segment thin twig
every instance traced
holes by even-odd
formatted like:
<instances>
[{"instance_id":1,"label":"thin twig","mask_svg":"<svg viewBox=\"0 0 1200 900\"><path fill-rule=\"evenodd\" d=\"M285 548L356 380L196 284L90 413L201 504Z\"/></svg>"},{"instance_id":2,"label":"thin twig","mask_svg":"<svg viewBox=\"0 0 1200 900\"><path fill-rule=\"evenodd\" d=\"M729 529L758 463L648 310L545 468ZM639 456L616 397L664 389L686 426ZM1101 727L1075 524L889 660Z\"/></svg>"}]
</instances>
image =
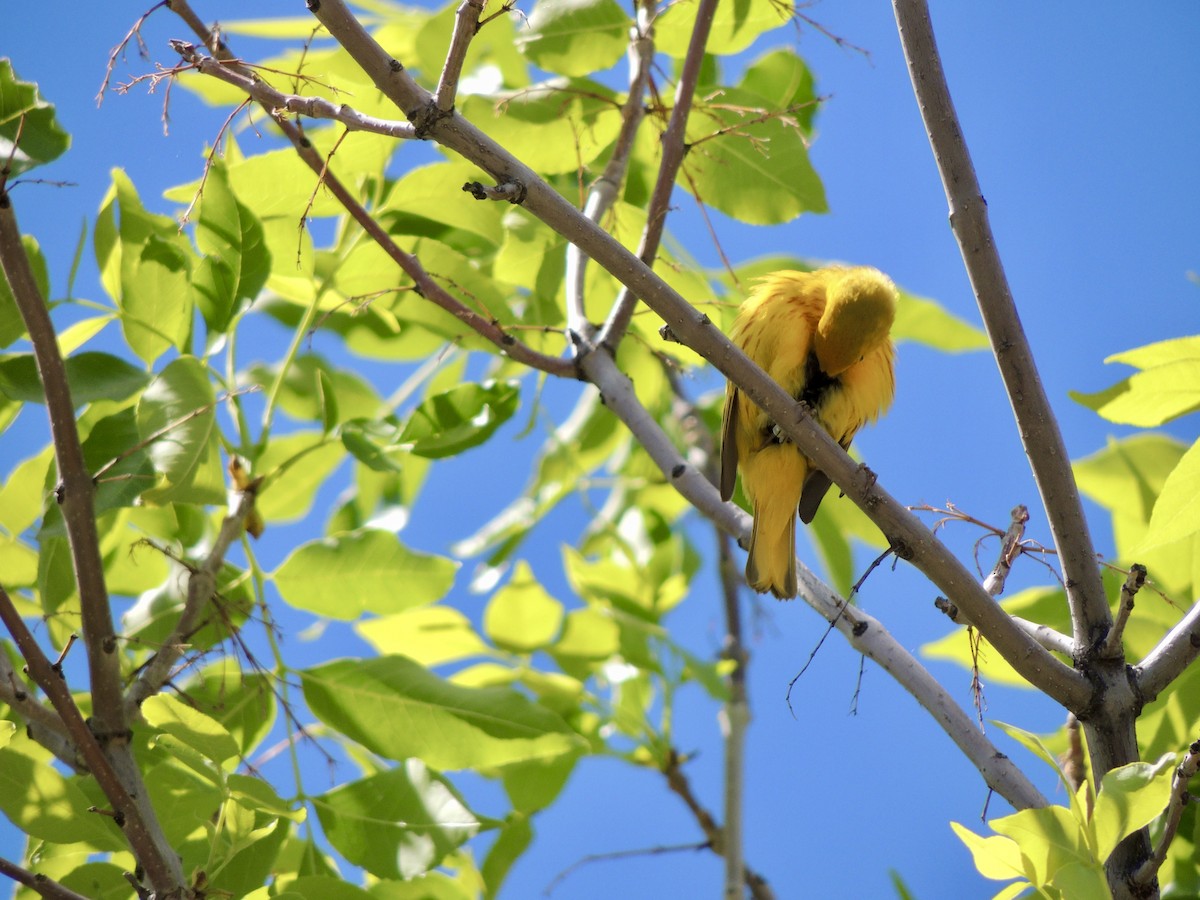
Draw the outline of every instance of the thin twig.
<instances>
[{"instance_id":1,"label":"thin twig","mask_svg":"<svg viewBox=\"0 0 1200 900\"><path fill-rule=\"evenodd\" d=\"M1123 655L1122 637L1135 605L1135 597L1144 584L1147 576L1146 566L1136 563L1131 566L1120 593L1120 602L1112 628L1099 650L1099 656L1106 658L1117 658Z\"/></svg>"},{"instance_id":2,"label":"thin twig","mask_svg":"<svg viewBox=\"0 0 1200 900\"><path fill-rule=\"evenodd\" d=\"M1138 869L1134 874L1132 880L1136 885L1153 886L1158 873L1165 861L1171 845L1178 831L1183 814L1192 798L1189 789L1190 780L1200 772L1200 741L1196 741L1189 747L1189 752L1177 767L1173 776L1170 799L1165 815L1163 830L1153 853Z\"/></svg>"},{"instance_id":3,"label":"thin twig","mask_svg":"<svg viewBox=\"0 0 1200 900\"><path fill-rule=\"evenodd\" d=\"M236 505L224 519L207 557L192 570L188 578L185 604L171 633L164 641L161 648L143 668L138 678L128 690L125 700L128 715L133 715L144 700L158 692L171 676L171 669L182 655L203 611L216 591L216 581L229 547L243 532L247 519L253 511L258 484L252 482L236 494L238 498Z\"/></svg>"},{"instance_id":4,"label":"thin twig","mask_svg":"<svg viewBox=\"0 0 1200 900\"><path fill-rule=\"evenodd\" d=\"M575 371L571 361L543 355L516 339L499 323L479 316L453 297L424 270L416 256L401 249L387 232L349 190L327 168L326 161L316 150L295 124L273 113L271 102L265 97L257 101L273 118L292 144L301 160L316 174L324 179L325 186L367 235L413 280L416 290L425 298L448 312L469 328L494 344L509 357L533 368L553 374L572 377ZM261 92L262 81L235 65L232 59L221 58L222 65L207 71L233 73L238 76L237 86L251 95ZM197 23L200 28L204 27L184 0L170 0L170 7L190 24ZM209 34L205 31L197 35L207 43Z\"/></svg>"},{"instance_id":5,"label":"thin twig","mask_svg":"<svg viewBox=\"0 0 1200 900\"><path fill-rule=\"evenodd\" d=\"M670 750L663 766L663 772L667 779L668 786L686 805L707 839L706 845L719 854L724 855L728 835L698 800L692 791L690 783L682 767L684 760L676 751ZM773 900L775 894L765 879L748 866L744 866L744 882L754 900Z\"/></svg>"},{"instance_id":6,"label":"thin twig","mask_svg":"<svg viewBox=\"0 0 1200 900\"><path fill-rule=\"evenodd\" d=\"M637 251L638 258L648 266L652 266L658 252L677 175L687 151L686 130L717 5L717 0L699 0L694 26L676 87L674 106L661 140L662 153L657 177L647 208L647 221ZM601 331L599 343L613 349L619 344L628 328L638 297L625 285Z\"/></svg>"},{"instance_id":7,"label":"thin twig","mask_svg":"<svg viewBox=\"0 0 1200 900\"><path fill-rule=\"evenodd\" d=\"M1001 548L996 564L988 577L984 580L983 588L989 595L996 597L1003 593L1007 578L1014 561L1022 553L1022 542L1026 524L1029 519L1028 509L1023 505L1018 505L1012 510L1010 524L1001 541Z\"/></svg>"},{"instance_id":8,"label":"thin twig","mask_svg":"<svg viewBox=\"0 0 1200 900\"><path fill-rule=\"evenodd\" d=\"M88 900L88 898L69 889L42 874L31 872L4 858L0 858L0 875L3 875L28 888L47 900Z\"/></svg>"},{"instance_id":9,"label":"thin twig","mask_svg":"<svg viewBox=\"0 0 1200 900\"><path fill-rule=\"evenodd\" d=\"M486 0L462 0L456 11L455 22L450 44L435 93L438 108L444 111L449 111L454 107L459 81L469 46L471 41L480 28L480 19Z\"/></svg>"}]
</instances>

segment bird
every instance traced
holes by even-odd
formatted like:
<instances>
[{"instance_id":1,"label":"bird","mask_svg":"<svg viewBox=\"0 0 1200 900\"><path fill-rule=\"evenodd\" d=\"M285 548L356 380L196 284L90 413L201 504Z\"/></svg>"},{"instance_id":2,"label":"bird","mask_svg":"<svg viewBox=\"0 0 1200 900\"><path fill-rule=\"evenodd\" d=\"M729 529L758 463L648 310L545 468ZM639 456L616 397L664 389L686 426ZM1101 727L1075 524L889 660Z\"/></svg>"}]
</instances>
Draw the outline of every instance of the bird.
<instances>
[{"instance_id":1,"label":"bird","mask_svg":"<svg viewBox=\"0 0 1200 900\"><path fill-rule=\"evenodd\" d=\"M899 294L891 280L876 268L832 266L809 271L779 270L760 279L741 306L729 338L795 399L806 404L815 420L846 450L862 426L877 419L890 407L895 395L894 348L890 335ZM753 527L745 573L747 583L756 591L787 600L796 596L795 520L810 524L832 480L808 460L795 445L782 436L772 419L730 381L727 386L722 419L720 493L725 502L732 497L739 467L744 491L753 508Z\"/></svg>"}]
</instances>

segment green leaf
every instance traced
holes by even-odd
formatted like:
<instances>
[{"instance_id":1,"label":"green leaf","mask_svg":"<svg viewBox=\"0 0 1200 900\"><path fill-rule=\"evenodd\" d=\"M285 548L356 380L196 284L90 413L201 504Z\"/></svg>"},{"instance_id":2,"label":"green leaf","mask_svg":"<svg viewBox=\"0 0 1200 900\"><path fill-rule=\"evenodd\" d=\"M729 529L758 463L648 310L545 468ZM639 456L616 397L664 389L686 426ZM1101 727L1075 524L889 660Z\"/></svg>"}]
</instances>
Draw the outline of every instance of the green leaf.
<instances>
[{"instance_id":1,"label":"green leaf","mask_svg":"<svg viewBox=\"0 0 1200 900\"><path fill-rule=\"evenodd\" d=\"M1028 809L991 821L990 826L1000 834L1013 840L1020 848L1025 868L1025 876L1038 887L1049 884L1057 872L1065 866L1075 864L1102 867L1102 863L1088 849L1087 836L1073 813L1065 807L1051 806L1035 809Z\"/></svg>"},{"instance_id":2,"label":"green leaf","mask_svg":"<svg viewBox=\"0 0 1200 900\"><path fill-rule=\"evenodd\" d=\"M466 806L447 780L431 770L419 759L408 759L397 767L339 787L313 800L327 839L344 857L379 878L414 878L438 866L447 855L479 831L481 822Z\"/></svg>"},{"instance_id":3,"label":"green leaf","mask_svg":"<svg viewBox=\"0 0 1200 900\"><path fill-rule=\"evenodd\" d=\"M910 340L947 353L955 353L986 349L990 346L987 337L980 329L951 314L934 301L901 291L896 317L892 330L892 336L897 341Z\"/></svg>"},{"instance_id":4,"label":"green leaf","mask_svg":"<svg viewBox=\"0 0 1200 900\"><path fill-rule=\"evenodd\" d=\"M163 481L162 486L146 494L147 499L160 503L175 501L218 504L225 501L224 477L219 458L215 402L216 398L204 364L192 357L182 357L170 363L144 391L137 407L138 428L143 440L149 440L148 453Z\"/></svg>"},{"instance_id":5,"label":"green leaf","mask_svg":"<svg viewBox=\"0 0 1200 900\"><path fill-rule=\"evenodd\" d=\"M1154 427L1200 409L1200 357L1173 361L1144 370L1104 390L1091 394L1069 392L1072 398L1112 422L1145 427Z\"/></svg>"},{"instance_id":6,"label":"green leaf","mask_svg":"<svg viewBox=\"0 0 1200 900\"><path fill-rule=\"evenodd\" d=\"M376 472L399 472L403 471L402 460L409 456L408 450L397 446L395 442L399 426L389 417L383 420L363 418L346 422L340 430L339 437L346 450L365 466Z\"/></svg>"},{"instance_id":7,"label":"green leaf","mask_svg":"<svg viewBox=\"0 0 1200 900\"><path fill-rule=\"evenodd\" d=\"M485 441L516 412L519 404L519 387L516 381L497 382L488 381L481 384L464 384L427 399L413 411L398 439L398 443L411 445L411 453L428 458L441 458L458 454Z\"/></svg>"},{"instance_id":8,"label":"green leaf","mask_svg":"<svg viewBox=\"0 0 1200 900\"><path fill-rule=\"evenodd\" d=\"M339 660L302 672L303 693L310 708L321 721L378 754L391 759L418 757L437 769L487 768L528 759L558 756L582 747L582 740L555 714L533 703L517 691L505 688L465 688L443 680L413 661L398 655L364 660Z\"/></svg>"},{"instance_id":9,"label":"green leaf","mask_svg":"<svg viewBox=\"0 0 1200 900\"><path fill-rule=\"evenodd\" d=\"M760 225L784 223L805 212L824 212L828 209L823 186L808 157L807 140L798 121L781 112L766 99L740 88L729 88L710 100L698 103L697 114L690 117L687 138L691 146L679 182L700 200L739 221Z\"/></svg>"},{"instance_id":10,"label":"green leaf","mask_svg":"<svg viewBox=\"0 0 1200 900\"><path fill-rule=\"evenodd\" d=\"M254 212L239 202L232 191L224 163L211 167L200 204L196 235L197 246L205 257L219 259L227 268L231 279L226 285L227 293L207 295L200 307L211 330L222 332L227 328L232 310L238 300L254 299L265 284L271 269L271 257L266 245L262 226Z\"/></svg>"},{"instance_id":11,"label":"green leaf","mask_svg":"<svg viewBox=\"0 0 1200 900\"><path fill-rule=\"evenodd\" d=\"M265 476L264 488L259 493L256 505L258 511L267 521L282 522L300 519L310 510L318 492L345 457L342 446L338 442L327 439L323 433L311 430L301 430L279 437L273 437L259 458L255 461L254 474Z\"/></svg>"},{"instance_id":12,"label":"green leaf","mask_svg":"<svg viewBox=\"0 0 1200 900\"><path fill-rule=\"evenodd\" d=\"M0 721L0 749L7 747L16 731L16 724L8 720L4 719Z\"/></svg>"},{"instance_id":13,"label":"green leaf","mask_svg":"<svg viewBox=\"0 0 1200 900\"><path fill-rule=\"evenodd\" d=\"M558 82L535 88L501 102L489 96L466 97L463 107L464 116L542 176L577 172L579 167L591 165L615 140L621 128L621 112L611 91L600 84L582 80L565 85ZM499 229L500 220L507 212L501 204L492 204L493 215L480 216L479 203L464 193L474 217L496 223L496 244L504 233ZM435 207L426 199L424 209L455 209L458 205L444 196L447 179L440 185L442 198ZM477 170L472 170L458 181L478 180Z\"/></svg>"},{"instance_id":14,"label":"green leaf","mask_svg":"<svg viewBox=\"0 0 1200 900\"><path fill-rule=\"evenodd\" d=\"M37 761L9 747L0 749L0 809L21 830L33 838L58 843L86 843L99 850L116 851L126 847L123 837L111 819L88 811L91 802L73 780L66 779L50 765Z\"/></svg>"},{"instance_id":15,"label":"green leaf","mask_svg":"<svg viewBox=\"0 0 1200 900\"><path fill-rule=\"evenodd\" d=\"M517 46L533 64L544 70L570 76L584 76L607 69L625 55L631 21L615 0L538 0L531 11L526 28L519 31L516 37Z\"/></svg>"},{"instance_id":16,"label":"green leaf","mask_svg":"<svg viewBox=\"0 0 1200 900\"><path fill-rule=\"evenodd\" d=\"M285 601L294 607L331 618L349 621L358 618L363 612L392 613L433 602L443 596L451 586L458 564L446 558L416 552L406 548L392 532L366 529L337 535L304 544L291 553L271 576Z\"/></svg>"},{"instance_id":17,"label":"green leaf","mask_svg":"<svg viewBox=\"0 0 1200 900\"><path fill-rule=\"evenodd\" d=\"M1136 762L1111 770L1104 775L1097 797L1093 819L1097 842L1097 856L1105 861L1122 839L1158 818L1165 810L1170 799L1173 771L1174 754L1166 754L1155 763Z\"/></svg>"},{"instance_id":18,"label":"green leaf","mask_svg":"<svg viewBox=\"0 0 1200 900\"><path fill-rule=\"evenodd\" d=\"M6 347L25 335L26 331L24 321L3 271L0 269L0 347ZM50 286L45 258L36 239L29 235L22 235L22 244L43 302L48 302ZM0 60L0 66L4 65L4 60Z\"/></svg>"},{"instance_id":19,"label":"green leaf","mask_svg":"<svg viewBox=\"0 0 1200 900\"><path fill-rule=\"evenodd\" d=\"M556 657L563 656L600 661L607 660L619 651L620 630L610 610L600 605L590 605L582 609L572 610L566 614L561 636L551 649Z\"/></svg>"},{"instance_id":20,"label":"green leaf","mask_svg":"<svg viewBox=\"0 0 1200 900\"><path fill-rule=\"evenodd\" d=\"M1105 448L1072 464L1080 488L1089 498L1111 512L1135 517L1148 524L1157 499L1170 474L1178 465L1187 448L1180 442L1166 435L1134 435L1120 440L1110 438Z\"/></svg>"},{"instance_id":21,"label":"green leaf","mask_svg":"<svg viewBox=\"0 0 1200 900\"><path fill-rule=\"evenodd\" d=\"M483 623L485 632L500 646L513 651L527 653L548 646L559 633L563 619L563 605L545 590L535 577L527 562L521 560L516 566L511 580L492 597L485 610Z\"/></svg>"},{"instance_id":22,"label":"green leaf","mask_svg":"<svg viewBox=\"0 0 1200 900\"><path fill-rule=\"evenodd\" d=\"M53 105L41 99L37 85L18 80L9 59L0 57L0 156L10 171L10 177L17 176L39 165L49 163L64 153L70 147L71 137L58 123Z\"/></svg>"},{"instance_id":23,"label":"green leaf","mask_svg":"<svg viewBox=\"0 0 1200 900\"><path fill-rule=\"evenodd\" d=\"M239 751L237 743L229 733L220 723L201 712L166 694L159 694L146 699L142 705L142 712L150 725L179 739L211 760L219 764L237 755Z\"/></svg>"},{"instance_id":24,"label":"green leaf","mask_svg":"<svg viewBox=\"0 0 1200 900\"><path fill-rule=\"evenodd\" d=\"M484 860L481 871L486 887L486 896L491 899L497 896L510 869L531 844L534 836L532 826L527 818L513 816L504 825Z\"/></svg>"},{"instance_id":25,"label":"green leaf","mask_svg":"<svg viewBox=\"0 0 1200 900\"><path fill-rule=\"evenodd\" d=\"M1008 837L981 837L958 823L951 822L950 827L971 852L977 869L983 877L995 880L1006 880L1024 876L1024 868L1019 846Z\"/></svg>"},{"instance_id":26,"label":"green leaf","mask_svg":"<svg viewBox=\"0 0 1200 900\"><path fill-rule=\"evenodd\" d=\"M191 327L192 302L188 256L173 243L152 234L141 247L135 263L123 272L118 306L121 312L121 324L130 347L148 364L172 346L184 353Z\"/></svg>"},{"instance_id":27,"label":"green leaf","mask_svg":"<svg viewBox=\"0 0 1200 900\"><path fill-rule=\"evenodd\" d=\"M1147 549L1181 540L1200 532L1200 441L1197 441L1183 456L1168 476L1155 503L1147 532L1142 546Z\"/></svg>"},{"instance_id":28,"label":"green leaf","mask_svg":"<svg viewBox=\"0 0 1200 900\"><path fill-rule=\"evenodd\" d=\"M786 24L791 20L793 14L792 3L774 0L731 0L718 4L706 48L707 54L722 55L739 53L747 48L762 34ZM664 11L655 21L655 50L681 59L686 54L695 23L697 3L675 3L667 6Z\"/></svg>"},{"instance_id":29,"label":"green leaf","mask_svg":"<svg viewBox=\"0 0 1200 900\"><path fill-rule=\"evenodd\" d=\"M369 619L355 624L355 631L381 654L401 654L429 667L477 656L489 656L494 652L480 637L464 614L448 606L434 605L414 608L392 615Z\"/></svg>"},{"instance_id":30,"label":"green leaf","mask_svg":"<svg viewBox=\"0 0 1200 900\"><path fill-rule=\"evenodd\" d=\"M65 359L65 365L72 401L76 407L102 400L124 401L147 385L150 376L122 359L107 353L93 351L80 353ZM44 392L33 355L24 353L0 356L0 391L10 398L22 402L45 403Z\"/></svg>"}]
</instances>

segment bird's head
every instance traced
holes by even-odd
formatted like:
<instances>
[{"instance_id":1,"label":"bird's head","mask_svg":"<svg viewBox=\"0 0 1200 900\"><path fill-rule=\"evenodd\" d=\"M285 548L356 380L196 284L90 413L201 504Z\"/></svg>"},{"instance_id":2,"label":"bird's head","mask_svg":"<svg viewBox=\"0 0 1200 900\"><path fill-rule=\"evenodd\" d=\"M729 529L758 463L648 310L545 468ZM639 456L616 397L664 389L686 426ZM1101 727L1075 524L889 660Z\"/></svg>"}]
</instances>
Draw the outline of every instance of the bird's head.
<instances>
[{"instance_id":1,"label":"bird's head","mask_svg":"<svg viewBox=\"0 0 1200 900\"><path fill-rule=\"evenodd\" d=\"M817 326L814 347L821 369L830 376L838 376L888 339L895 315L897 292L891 280L874 268L862 267L834 270L826 287L825 308Z\"/></svg>"}]
</instances>

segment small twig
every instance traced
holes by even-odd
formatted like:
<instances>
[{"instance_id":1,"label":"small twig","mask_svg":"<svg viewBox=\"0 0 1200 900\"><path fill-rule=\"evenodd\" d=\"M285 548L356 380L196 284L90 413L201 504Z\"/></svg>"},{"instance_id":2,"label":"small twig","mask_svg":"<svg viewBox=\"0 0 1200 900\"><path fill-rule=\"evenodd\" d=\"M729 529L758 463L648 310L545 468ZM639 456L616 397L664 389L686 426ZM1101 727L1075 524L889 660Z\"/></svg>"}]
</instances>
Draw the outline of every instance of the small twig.
<instances>
[{"instance_id":1,"label":"small twig","mask_svg":"<svg viewBox=\"0 0 1200 900\"><path fill-rule=\"evenodd\" d=\"M197 417L205 414L221 403L238 396L255 392L261 389L259 385L251 385L225 393L212 402L197 408L170 422L155 431L134 445L126 449L100 467L92 477L94 482L100 482L105 474L119 463Z\"/></svg>"},{"instance_id":2,"label":"small twig","mask_svg":"<svg viewBox=\"0 0 1200 900\"><path fill-rule=\"evenodd\" d=\"M204 608L215 593L217 576L224 562L225 555L231 545L242 533L248 518L253 512L258 485L258 481L252 481L240 490L236 505L223 520L210 552L203 562L193 568L188 578L185 604L171 635L165 639L161 648L143 668L138 678L129 688L125 700L127 715L133 715L144 700L158 692L171 676L171 669L182 654Z\"/></svg>"},{"instance_id":3,"label":"small twig","mask_svg":"<svg viewBox=\"0 0 1200 900\"><path fill-rule=\"evenodd\" d=\"M656 180L647 208L647 220L636 256L651 267L657 256L665 226L666 217L677 176L687 151L686 128L693 106L694 98L717 5L717 0L699 0L694 26L676 87L674 106L661 140L662 155ZM599 342L613 349L619 344L629 326L638 298L624 285L601 331Z\"/></svg>"},{"instance_id":4,"label":"small twig","mask_svg":"<svg viewBox=\"0 0 1200 900\"><path fill-rule=\"evenodd\" d=\"M137 19L134 24L119 43L111 49L106 67L104 78L95 99L98 108L102 103L118 59L132 39L136 38L140 55L144 58L148 58L148 51L141 35L141 27L150 16L161 7L169 5L169 0L159 0Z\"/></svg>"},{"instance_id":5,"label":"small twig","mask_svg":"<svg viewBox=\"0 0 1200 900\"><path fill-rule=\"evenodd\" d=\"M697 799L691 789L690 783L682 768L683 758L672 748L663 764L663 773L667 779L668 786L686 805L707 839L703 846L709 848L719 855L724 855L728 835ZM773 900L774 894L765 879L748 866L744 866L744 880L754 900Z\"/></svg>"},{"instance_id":6,"label":"small twig","mask_svg":"<svg viewBox=\"0 0 1200 900\"><path fill-rule=\"evenodd\" d=\"M1028 509L1023 504L1013 508L1009 527L1002 537L999 557L991 573L983 582L984 590L994 598L1003 592L1008 575L1016 558L1022 551L1022 541L1026 524L1029 519Z\"/></svg>"},{"instance_id":7,"label":"small twig","mask_svg":"<svg viewBox=\"0 0 1200 900\"><path fill-rule=\"evenodd\" d=\"M338 104L321 97L281 92L260 78L246 76L253 68L239 60L222 60L199 53L195 45L184 41L175 40L170 42L173 49L199 72L217 79L243 90L277 119L284 112L320 119L337 121L351 131L362 131L400 139L413 139L416 131L410 122L384 119L361 113L346 104Z\"/></svg>"},{"instance_id":8,"label":"small twig","mask_svg":"<svg viewBox=\"0 0 1200 900\"><path fill-rule=\"evenodd\" d=\"M486 0L462 0L456 11L455 22L450 44L435 93L437 109L447 112L453 109L459 81L470 43L481 27L480 19Z\"/></svg>"},{"instance_id":9,"label":"small twig","mask_svg":"<svg viewBox=\"0 0 1200 900\"><path fill-rule=\"evenodd\" d=\"M1189 752L1177 767L1173 777L1170 800L1165 815L1164 827L1158 843L1152 854L1133 874L1132 880L1135 885L1149 886L1153 884L1159 870L1165 862L1170 846L1178 831L1182 816L1187 806L1193 800L1189 790L1190 780L1200 772L1200 740L1190 744Z\"/></svg>"},{"instance_id":10,"label":"small twig","mask_svg":"<svg viewBox=\"0 0 1200 900\"><path fill-rule=\"evenodd\" d=\"M794 710L791 704L790 697L794 686L814 661L825 640L841 621L843 614L870 574L890 555L895 553L895 547L890 547L872 561L860 577L851 588L847 598L839 607L836 615L828 619L826 629L810 653L808 658L800 670L789 683L785 699L792 716L796 718ZM856 703L857 692L856 688L855 699L851 702Z\"/></svg>"},{"instance_id":11,"label":"small twig","mask_svg":"<svg viewBox=\"0 0 1200 900\"><path fill-rule=\"evenodd\" d=\"M663 845L639 849L623 850L585 855L557 874L543 891L543 896L549 897L561 883L576 871L593 863L685 852L694 852L709 849L706 843L688 843L690 844Z\"/></svg>"},{"instance_id":12,"label":"small twig","mask_svg":"<svg viewBox=\"0 0 1200 900\"><path fill-rule=\"evenodd\" d=\"M1145 583L1147 575L1146 566L1134 563L1130 568L1126 579L1120 591L1120 602L1112 628L1099 649L1099 655L1103 658L1115 659L1123 654L1122 640L1124 631L1135 605L1135 596Z\"/></svg>"},{"instance_id":13,"label":"small twig","mask_svg":"<svg viewBox=\"0 0 1200 900\"><path fill-rule=\"evenodd\" d=\"M40 896L49 900L88 900L88 898L69 889L42 874L31 872L4 858L0 858L0 874L32 890Z\"/></svg>"},{"instance_id":14,"label":"small twig","mask_svg":"<svg viewBox=\"0 0 1200 900\"><path fill-rule=\"evenodd\" d=\"M506 201L518 205L524 197L525 190L523 186L514 182L507 182L492 186L476 181L464 183L462 190L472 195L476 200Z\"/></svg>"}]
</instances>

